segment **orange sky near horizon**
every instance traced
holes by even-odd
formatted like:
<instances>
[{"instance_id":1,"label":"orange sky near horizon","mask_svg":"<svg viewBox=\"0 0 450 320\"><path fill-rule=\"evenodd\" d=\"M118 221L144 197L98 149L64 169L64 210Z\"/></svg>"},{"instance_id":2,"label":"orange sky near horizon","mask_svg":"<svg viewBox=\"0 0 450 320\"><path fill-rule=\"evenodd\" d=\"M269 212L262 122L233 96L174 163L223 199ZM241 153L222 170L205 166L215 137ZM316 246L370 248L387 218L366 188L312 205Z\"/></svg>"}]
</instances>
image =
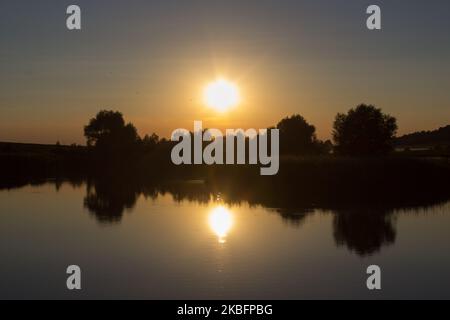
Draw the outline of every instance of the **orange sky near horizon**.
<instances>
[{"instance_id":1,"label":"orange sky near horizon","mask_svg":"<svg viewBox=\"0 0 450 320\"><path fill-rule=\"evenodd\" d=\"M276 7L269 1L230 1L226 3L175 1L177 6L164 2L140 2L133 5L123 1L111 1L107 11L104 3L80 0L80 5L86 14L84 29L78 32L64 30L64 4L8 3L0 13L1 28L7 45L0 55L0 141L43 143L84 144L83 126L102 109L121 111L126 120L135 124L141 136L155 132L162 137L170 137L171 132L179 128L193 129L193 122L200 119L208 129L265 128L276 125L283 117L299 114L316 127L318 139L330 139L334 117L339 112L345 112L361 103L373 104L398 119L399 134L433 129L450 124L450 49L445 26L450 23L445 17L444 3L431 8L422 3L411 2L411 10L407 15L399 4L387 3L382 7L386 13L382 32L371 32L365 29L364 3L353 0L338 4L334 1L280 1ZM221 75L238 85L242 99L238 106L222 113L203 105L202 95L205 85ZM418 25L425 20L426 26Z\"/></svg>"}]
</instances>

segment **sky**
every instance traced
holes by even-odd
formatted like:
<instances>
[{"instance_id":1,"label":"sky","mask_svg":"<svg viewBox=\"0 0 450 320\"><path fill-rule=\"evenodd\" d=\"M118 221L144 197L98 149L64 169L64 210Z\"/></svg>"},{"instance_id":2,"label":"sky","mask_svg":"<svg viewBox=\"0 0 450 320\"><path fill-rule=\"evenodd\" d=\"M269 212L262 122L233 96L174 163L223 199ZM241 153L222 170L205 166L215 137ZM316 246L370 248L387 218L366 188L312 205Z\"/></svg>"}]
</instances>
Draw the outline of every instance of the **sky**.
<instances>
[{"instance_id":1,"label":"sky","mask_svg":"<svg viewBox=\"0 0 450 320\"><path fill-rule=\"evenodd\" d=\"M153 133L167 137L177 128L193 129L193 120L201 120L207 128L265 128L273 125L286 116L298 113L316 127L319 139L330 139L335 113L344 112L361 103L372 103L398 119L399 134L433 129L450 124L450 2L446 0L392 0L388 1L362 0L166 0L160 1L144 0L39 0L1 0L0 8L0 141L40 143L84 143L83 126L101 109L122 111L127 121L134 123L141 135ZM223 114L203 105L202 89L220 75L237 84L243 101L238 106ZM382 12L382 31L371 31L366 28L366 8L372 4L380 5ZM71 4L79 5L82 12L82 31L69 31L66 27L66 8Z\"/></svg>"}]
</instances>

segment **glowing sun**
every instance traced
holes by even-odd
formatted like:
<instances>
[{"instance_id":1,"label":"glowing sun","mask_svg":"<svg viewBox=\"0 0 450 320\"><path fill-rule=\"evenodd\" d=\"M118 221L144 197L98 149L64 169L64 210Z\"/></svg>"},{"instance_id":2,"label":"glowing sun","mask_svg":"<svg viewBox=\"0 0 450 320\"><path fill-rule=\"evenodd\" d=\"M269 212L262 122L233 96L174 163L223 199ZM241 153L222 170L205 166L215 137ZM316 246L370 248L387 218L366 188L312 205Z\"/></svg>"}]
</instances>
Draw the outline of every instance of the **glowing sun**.
<instances>
[{"instance_id":1,"label":"glowing sun","mask_svg":"<svg viewBox=\"0 0 450 320\"><path fill-rule=\"evenodd\" d=\"M233 216L231 212L226 208L222 206L219 206L214 208L211 212L209 216L209 224L214 233L216 234L219 240L219 243L226 243L226 237L233 225Z\"/></svg>"},{"instance_id":2,"label":"glowing sun","mask_svg":"<svg viewBox=\"0 0 450 320\"><path fill-rule=\"evenodd\" d=\"M203 95L205 104L210 107L216 109L217 111L224 112L231 108L236 106L240 101L240 97L238 87L233 83L224 79L219 79L205 86Z\"/></svg>"}]
</instances>

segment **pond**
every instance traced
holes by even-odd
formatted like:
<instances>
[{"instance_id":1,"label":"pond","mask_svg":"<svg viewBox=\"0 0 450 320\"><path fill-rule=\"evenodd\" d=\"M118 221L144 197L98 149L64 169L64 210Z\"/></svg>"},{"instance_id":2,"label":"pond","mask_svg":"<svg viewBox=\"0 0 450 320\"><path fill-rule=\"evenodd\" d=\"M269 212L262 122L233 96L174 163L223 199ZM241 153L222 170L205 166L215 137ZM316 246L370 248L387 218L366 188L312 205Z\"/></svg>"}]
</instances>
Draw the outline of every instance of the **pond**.
<instances>
[{"instance_id":1,"label":"pond","mask_svg":"<svg viewBox=\"0 0 450 320\"><path fill-rule=\"evenodd\" d=\"M254 203L226 201L226 194L202 192L182 192L169 188L153 188L132 192L125 186L114 186L115 193L108 193L100 186L84 182L74 183L49 182L0 191L0 298L58 298L69 299L92 298L189 299L260 299L353 298L450 298L450 202L441 202L431 205L402 208L347 207L338 209L310 208L269 208ZM366 286L366 268L374 263L382 268L382 291L369 291ZM69 291L66 287L66 267L77 264L82 269L82 291ZM191 182L192 186L202 182ZM196 190L189 186L185 190Z\"/></svg>"}]
</instances>

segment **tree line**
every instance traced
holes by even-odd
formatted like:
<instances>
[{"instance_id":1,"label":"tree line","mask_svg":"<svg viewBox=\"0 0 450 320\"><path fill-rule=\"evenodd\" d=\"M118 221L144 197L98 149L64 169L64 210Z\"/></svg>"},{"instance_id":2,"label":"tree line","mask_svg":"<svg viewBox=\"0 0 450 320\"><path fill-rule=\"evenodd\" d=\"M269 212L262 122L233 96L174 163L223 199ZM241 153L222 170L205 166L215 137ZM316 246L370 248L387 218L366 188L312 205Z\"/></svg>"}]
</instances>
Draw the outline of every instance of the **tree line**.
<instances>
[{"instance_id":1,"label":"tree line","mask_svg":"<svg viewBox=\"0 0 450 320\"><path fill-rule=\"evenodd\" d=\"M394 144L398 146L424 146L431 147L429 146L438 147L450 147L450 125L447 125L436 130L430 131L425 131L417 132L409 134L399 137L395 139Z\"/></svg>"},{"instance_id":2,"label":"tree line","mask_svg":"<svg viewBox=\"0 0 450 320\"><path fill-rule=\"evenodd\" d=\"M372 105L361 104L345 113L338 113L335 118L332 133L333 141L322 141L317 138L315 126L307 122L301 115L297 114L282 119L274 128L279 129L280 135L280 154L297 156L335 153L340 155L359 156L375 156L388 154L393 148L393 143L397 130L397 122L395 118L382 112L382 110ZM158 146L170 144L170 141L155 134L140 137L135 126L131 123L126 123L122 114L116 111L101 110L84 128L84 134L87 140L87 144L94 152L106 156L128 155L155 150Z\"/></svg>"}]
</instances>

